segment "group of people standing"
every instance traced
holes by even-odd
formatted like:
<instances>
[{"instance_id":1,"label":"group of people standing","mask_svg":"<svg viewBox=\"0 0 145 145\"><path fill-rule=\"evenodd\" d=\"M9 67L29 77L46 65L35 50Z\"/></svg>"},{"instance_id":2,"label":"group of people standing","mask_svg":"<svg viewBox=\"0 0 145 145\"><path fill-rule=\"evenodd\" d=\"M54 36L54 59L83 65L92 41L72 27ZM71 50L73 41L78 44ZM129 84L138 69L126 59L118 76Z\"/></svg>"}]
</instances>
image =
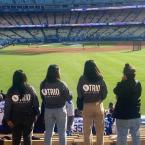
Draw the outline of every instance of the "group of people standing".
<instances>
[{"instance_id":1,"label":"group of people standing","mask_svg":"<svg viewBox=\"0 0 145 145\"><path fill-rule=\"evenodd\" d=\"M86 60L84 67L84 71L80 78L78 82L77 89L78 96L77 99L77 107L80 113L82 111L83 121L84 145L92 145L91 133L92 123L96 124L95 125L96 131L96 145L104 145L104 111L103 102L107 96L107 87L102 74L96 64L93 60ZM24 141L24 145L32 145L31 137L33 128L39 114L39 107L38 98L36 93L33 87L27 83L27 78L25 73L21 70L14 71L12 85L9 89L6 98L4 113L4 118L9 126L12 128L12 133L13 145L20 145L21 135L23 135ZM140 82L135 79L135 69L127 63L123 70L123 78L117 85L114 89L117 101L113 113L114 118L116 118L117 132L117 145L126 145L127 138L127 134L129 129L132 136L132 145L140 145L139 133L140 117L140 106L141 86ZM71 94L66 83L61 80L60 69L58 65L49 65L45 79L41 82L40 87L40 93L44 107L45 134L44 141L44 145L51 145L54 126L57 124L57 129L59 137L59 145L67 145L66 139L67 117L66 109L65 105L67 100L72 100Z\"/></svg>"}]
</instances>

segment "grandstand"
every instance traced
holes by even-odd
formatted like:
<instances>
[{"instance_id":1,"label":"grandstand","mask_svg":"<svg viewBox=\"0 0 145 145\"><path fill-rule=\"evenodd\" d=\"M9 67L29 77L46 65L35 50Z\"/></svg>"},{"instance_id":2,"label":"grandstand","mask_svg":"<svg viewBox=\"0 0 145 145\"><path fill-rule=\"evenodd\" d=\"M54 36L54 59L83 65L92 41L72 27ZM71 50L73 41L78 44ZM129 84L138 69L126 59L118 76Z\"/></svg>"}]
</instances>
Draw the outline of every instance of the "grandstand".
<instances>
[{"instance_id":1,"label":"grandstand","mask_svg":"<svg viewBox=\"0 0 145 145\"><path fill-rule=\"evenodd\" d=\"M51 24L83 24L98 23L102 24L115 23L124 22L132 24L140 23L144 23L145 17L144 12L145 14L145 9L141 8L143 9L133 9L105 10L99 10L93 11L95 10L89 11L78 11L74 12L70 11L66 13L67 12L45 13L47 12L39 13L11 13L1 14L0 17L0 27L11 26L31 25L47 25L49 26Z\"/></svg>"},{"instance_id":2,"label":"grandstand","mask_svg":"<svg viewBox=\"0 0 145 145\"><path fill-rule=\"evenodd\" d=\"M83 0L20 0L0 0L0 47L2 47L13 44L26 43L24 44L33 43L72 42L84 42L117 41L137 41L139 42L144 41L145 37L145 22L144 24L145 16L145 1L141 0ZM139 45L142 43L133 43L133 45Z\"/></svg>"},{"instance_id":3,"label":"grandstand","mask_svg":"<svg viewBox=\"0 0 145 145\"><path fill-rule=\"evenodd\" d=\"M55 8L56 4L58 6L66 6L64 7L69 6L74 7L79 6L77 7L83 6L87 6L85 7L92 6L90 7L95 6L96 6L100 5L98 6L115 5L113 4L118 5L125 5L129 3L130 4L140 4L144 3L144 0L101 0L103 1L99 0L68 0L70 1L66 0L0 0L0 3L5 6L12 5L26 5L31 6L31 9L33 5L43 5L54 6Z\"/></svg>"},{"instance_id":4,"label":"grandstand","mask_svg":"<svg viewBox=\"0 0 145 145\"><path fill-rule=\"evenodd\" d=\"M131 42L133 45L133 50L141 50L142 41L145 41L145 0L0 0L0 48L6 47L10 45L21 44L54 43L80 43L95 42L99 43L106 42ZM68 144L83 145L83 139L81 135L76 136L74 135L69 141L68 137ZM111 145L116 143L116 138L112 138L112 136L106 136L105 145ZM37 141L33 141L33 145L41 145L44 141L44 137L41 137L41 140ZM58 136L55 138L53 138L53 143L58 145ZM11 140L6 140L4 145L11 145ZM142 144L145 144L145 136L141 136ZM128 145L130 144L131 140L129 135L128 141ZM142 124L145 125L145 119L143 118Z\"/></svg>"}]
</instances>

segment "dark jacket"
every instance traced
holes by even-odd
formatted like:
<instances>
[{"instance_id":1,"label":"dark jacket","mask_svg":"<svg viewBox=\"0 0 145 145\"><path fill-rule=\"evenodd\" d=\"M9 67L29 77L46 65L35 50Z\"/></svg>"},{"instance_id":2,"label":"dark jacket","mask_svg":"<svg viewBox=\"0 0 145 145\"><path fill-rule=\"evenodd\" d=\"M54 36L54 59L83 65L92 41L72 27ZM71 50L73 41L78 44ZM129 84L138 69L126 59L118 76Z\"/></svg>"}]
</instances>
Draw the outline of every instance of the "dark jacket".
<instances>
[{"instance_id":1,"label":"dark jacket","mask_svg":"<svg viewBox=\"0 0 145 145\"><path fill-rule=\"evenodd\" d=\"M39 113L39 104L37 96L35 92L31 86L27 85L25 91L24 95L22 96L20 96L20 94L18 90L11 88L8 91L5 104L4 113L4 119L6 120L10 120L14 122L15 123L30 122L28 121L32 122L36 119L35 118Z\"/></svg>"},{"instance_id":2,"label":"dark jacket","mask_svg":"<svg viewBox=\"0 0 145 145\"><path fill-rule=\"evenodd\" d=\"M77 90L78 95L77 102L77 108L80 110L84 109L83 108L83 103L90 103L95 102L102 101L106 98L108 90L107 92L107 88L104 80L103 79L99 79L98 82L94 83L90 83L85 76L81 76L78 83Z\"/></svg>"},{"instance_id":3,"label":"dark jacket","mask_svg":"<svg viewBox=\"0 0 145 145\"><path fill-rule=\"evenodd\" d=\"M42 99L44 103L45 108L59 108L64 107L65 103L67 99L70 95L69 89L68 88L64 82L60 81L55 82L53 83L49 83L45 81L43 81L40 86L40 92Z\"/></svg>"},{"instance_id":4,"label":"dark jacket","mask_svg":"<svg viewBox=\"0 0 145 145\"><path fill-rule=\"evenodd\" d=\"M140 82L136 80L122 80L122 81L118 83L116 87L114 88L114 92L117 98L117 102L116 103L114 112L113 116L118 119L129 119L140 118L140 98L142 89L141 86Z\"/></svg>"}]
</instances>

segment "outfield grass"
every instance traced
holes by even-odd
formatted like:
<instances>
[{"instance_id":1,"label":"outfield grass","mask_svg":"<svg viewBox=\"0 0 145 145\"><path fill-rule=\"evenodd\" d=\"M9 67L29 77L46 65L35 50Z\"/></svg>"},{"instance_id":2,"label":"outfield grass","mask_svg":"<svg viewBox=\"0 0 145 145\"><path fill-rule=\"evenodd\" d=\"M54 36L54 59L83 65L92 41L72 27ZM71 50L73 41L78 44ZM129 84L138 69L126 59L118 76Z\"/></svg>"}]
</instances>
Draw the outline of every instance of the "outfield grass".
<instances>
[{"instance_id":1,"label":"outfield grass","mask_svg":"<svg viewBox=\"0 0 145 145\"><path fill-rule=\"evenodd\" d=\"M137 71L137 75L136 78L141 81L143 89L142 95L141 100L142 98L142 104L141 108L142 114L145 114L144 103L145 105L145 82L144 73L145 61L143 61L145 56L145 49L141 50L142 51L130 52L91 52L69 53L53 53L49 54L31 55L18 55L13 54L1 53L2 52L12 49L12 47L6 49L0 50L0 90L1 88L5 93L11 84L12 75L15 70L18 69L22 69L27 74L29 83L33 85L36 89L39 95L39 87L40 83L44 78L46 74L47 69L50 64L57 64L60 66L61 70L61 74L62 80L64 80L72 91L74 95L74 103L75 105L77 94L76 92L77 82L80 76L83 72L83 69L85 61L89 59L94 59L98 66L101 70L104 76L109 92L107 97L105 101L104 100L105 108L107 108L109 102L111 101L115 103L115 97L112 91L118 81L120 81L122 76L122 70L124 66L125 63L130 63L135 67Z\"/></svg>"}]
</instances>

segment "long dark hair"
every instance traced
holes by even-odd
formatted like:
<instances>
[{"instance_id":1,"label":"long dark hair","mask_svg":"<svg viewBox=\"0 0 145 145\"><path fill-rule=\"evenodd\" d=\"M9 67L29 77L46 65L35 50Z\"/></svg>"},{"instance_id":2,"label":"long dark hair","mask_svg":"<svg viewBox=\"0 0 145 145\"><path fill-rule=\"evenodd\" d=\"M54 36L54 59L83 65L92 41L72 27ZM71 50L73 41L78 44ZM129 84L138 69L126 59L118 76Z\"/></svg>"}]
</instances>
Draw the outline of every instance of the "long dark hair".
<instances>
[{"instance_id":1,"label":"long dark hair","mask_svg":"<svg viewBox=\"0 0 145 145\"><path fill-rule=\"evenodd\" d=\"M18 90L21 96L25 93L25 91L27 84L27 77L25 73L21 70L16 70L13 75L12 86L11 88L14 89Z\"/></svg>"},{"instance_id":2,"label":"long dark hair","mask_svg":"<svg viewBox=\"0 0 145 145\"><path fill-rule=\"evenodd\" d=\"M51 83L56 82L60 80L60 77L59 66L54 64L55 65L50 65L48 68L46 76L44 81L47 82Z\"/></svg>"},{"instance_id":3,"label":"long dark hair","mask_svg":"<svg viewBox=\"0 0 145 145\"><path fill-rule=\"evenodd\" d=\"M85 63L84 70L84 74L83 74L87 79L88 81L93 82L97 82L101 79L103 79L103 77L99 69L93 60L87 60Z\"/></svg>"}]
</instances>

